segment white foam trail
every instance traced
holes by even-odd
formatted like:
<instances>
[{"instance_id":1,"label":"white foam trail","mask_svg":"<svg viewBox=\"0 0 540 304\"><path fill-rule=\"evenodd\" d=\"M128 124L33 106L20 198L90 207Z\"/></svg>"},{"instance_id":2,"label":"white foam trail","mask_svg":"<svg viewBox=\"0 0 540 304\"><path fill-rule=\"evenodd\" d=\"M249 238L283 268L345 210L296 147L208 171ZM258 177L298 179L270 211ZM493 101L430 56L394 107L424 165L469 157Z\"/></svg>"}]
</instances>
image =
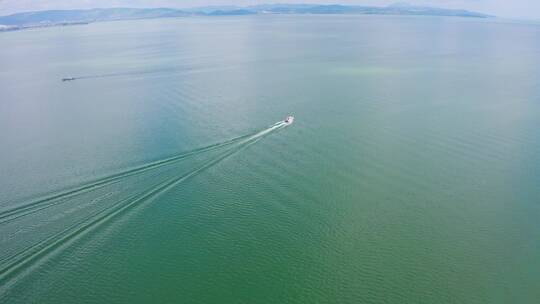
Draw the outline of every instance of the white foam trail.
<instances>
[{"instance_id":1,"label":"white foam trail","mask_svg":"<svg viewBox=\"0 0 540 304\"><path fill-rule=\"evenodd\" d=\"M268 128L257 133L252 136L247 138L242 141L241 142L241 143L245 143L253 140L271 132L275 130L283 127L288 125L287 123L283 121L280 121L276 123Z\"/></svg>"},{"instance_id":2,"label":"white foam trail","mask_svg":"<svg viewBox=\"0 0 540 304\"><path fill-rule=\"evenodd\" d=\"M279 121L269 127L252 135L246 135L230 139L230 140L185 152L171 157L152 162L121 172L95 180L74 188L37 199L36 201L32 201L25 204L21 204L10 209L4 210L0 210L0 225L16 219L23 216L26 216L63 202L62 200L85 192L92 191L97 189L120 181L126 177L138 174L175 162L192 155L226 146L233 144L243 144L260 137L274 130L289 125L283 121Z\"/></svg>"},{"instance_id":3,"label":"white foam trail","mask_svg":"<svg viewBox=\"0 0 540 304\"><path fill-rule=\"evenodd\" d=\"M170 179L140 194L135 194L96 212L85 219L27 248L20 252L1 261L0 266L0 294L9 288L13 283L13 278L19 278L19 272L24 274L32 271L34 265L38 264L45 258L51 254L56 254L61 247L68 246L87 233L131 208L131 207L148 200L167 191L172 188L197 174L263 139L264 136L274 131L290 125L284 121L280 121L259 132L240 141L238 149L232 148L222 155L215 158L192 171L177 178ZM110 193L103 196L95 199L100 199L109 196Z\"/></svg>"}]
</instances>

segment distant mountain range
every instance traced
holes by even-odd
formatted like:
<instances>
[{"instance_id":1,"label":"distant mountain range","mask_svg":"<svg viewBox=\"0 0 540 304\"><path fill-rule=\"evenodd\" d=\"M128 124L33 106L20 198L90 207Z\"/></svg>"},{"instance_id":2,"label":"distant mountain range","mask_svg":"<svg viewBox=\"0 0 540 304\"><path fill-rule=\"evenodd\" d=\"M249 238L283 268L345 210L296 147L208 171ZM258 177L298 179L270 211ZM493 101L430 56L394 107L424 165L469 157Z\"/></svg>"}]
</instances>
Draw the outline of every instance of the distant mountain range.
<instances>
[{"instance_id":1,"label":"distant mountain range","mask_svg":"<svg viewBox=\"0 0 540 304\"><path fill-rule=\"evenodd\" d=\"M94 22L121 20L158 18L199 16L253 15L258 14L368 14L391 15L419 15L472 17L481 18L492 17L485 14L464 10L414 6L400 3L384 7L340 5L283 4L259 5L243 7L233 6L213 6L179 10L170 8L101 8L82 10L54 10L18 13L6 16L0 16L0 31L38 27L83 24Z\"/></svg>"}]
</instances>

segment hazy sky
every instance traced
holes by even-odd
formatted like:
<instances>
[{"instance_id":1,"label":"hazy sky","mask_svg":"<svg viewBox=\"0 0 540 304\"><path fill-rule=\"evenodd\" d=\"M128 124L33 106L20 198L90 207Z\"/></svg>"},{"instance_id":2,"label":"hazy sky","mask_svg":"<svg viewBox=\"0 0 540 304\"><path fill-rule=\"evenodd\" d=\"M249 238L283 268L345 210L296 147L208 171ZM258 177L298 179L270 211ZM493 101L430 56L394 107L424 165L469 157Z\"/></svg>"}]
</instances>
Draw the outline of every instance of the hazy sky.
<instances>
[{"instance_id":1,"label":"hazy sky","mask_svg":"<svg viewBox=\"0 0 540 304\"><path fill-rule=\"evenodd\" d=\"M405 2L416 5L423 5L450 8L460 8L477 11L504 17L517 18L540 19L540 0L410 0L406 1L398 0L273 0L163 0L48 0L0 0L0 15L9 14L15 12L36 10L108 7L120 6L125 7L174 7L179 8L212 5L248 5L264 3L314 3L367 5L382 6L397 2Z\"/></svg>"}]
</instances>

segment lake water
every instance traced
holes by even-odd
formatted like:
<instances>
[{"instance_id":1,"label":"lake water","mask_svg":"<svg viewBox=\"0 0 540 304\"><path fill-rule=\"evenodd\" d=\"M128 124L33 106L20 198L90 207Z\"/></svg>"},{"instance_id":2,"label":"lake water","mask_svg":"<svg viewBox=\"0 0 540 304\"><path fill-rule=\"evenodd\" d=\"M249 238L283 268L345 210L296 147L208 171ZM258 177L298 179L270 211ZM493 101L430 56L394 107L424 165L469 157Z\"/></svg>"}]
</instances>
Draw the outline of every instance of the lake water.
<instances>
[{"instance_id":1,"label":"lake water","mask_svg":"<svg viewBox=\"0 0 540 304\"><path fill-rule=\"evenodd\" d=\"M354 16L259 16L166 19L112 22L1 33L0 42L0 303L536 303L540 297L540 38L540 25L496 20L428 17ZM296 115L294 125L277 123L290 114Z\"/></svg>"}]
</instances>

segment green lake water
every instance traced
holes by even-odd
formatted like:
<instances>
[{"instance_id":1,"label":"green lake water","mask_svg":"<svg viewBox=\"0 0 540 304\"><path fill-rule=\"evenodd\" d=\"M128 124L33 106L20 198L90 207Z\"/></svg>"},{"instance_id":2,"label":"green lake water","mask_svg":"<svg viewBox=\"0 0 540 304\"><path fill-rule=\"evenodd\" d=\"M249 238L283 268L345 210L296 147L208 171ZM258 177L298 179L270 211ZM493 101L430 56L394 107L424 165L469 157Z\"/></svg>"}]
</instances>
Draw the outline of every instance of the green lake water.
<instances>
[{"instance_id":1,"label":"green lake water","mask_svg":"<svg viewBox=\"0 0 540 304\"><path fill-rule=\"evenodd\" d=\"M492 19L372 16L259 16L251 17L203 17L112 22L0 33L0 303L538 303L540 292L540 25ZM288 126L278 122L291 113L296 121Z\"/></svg>"}]
</instances>

